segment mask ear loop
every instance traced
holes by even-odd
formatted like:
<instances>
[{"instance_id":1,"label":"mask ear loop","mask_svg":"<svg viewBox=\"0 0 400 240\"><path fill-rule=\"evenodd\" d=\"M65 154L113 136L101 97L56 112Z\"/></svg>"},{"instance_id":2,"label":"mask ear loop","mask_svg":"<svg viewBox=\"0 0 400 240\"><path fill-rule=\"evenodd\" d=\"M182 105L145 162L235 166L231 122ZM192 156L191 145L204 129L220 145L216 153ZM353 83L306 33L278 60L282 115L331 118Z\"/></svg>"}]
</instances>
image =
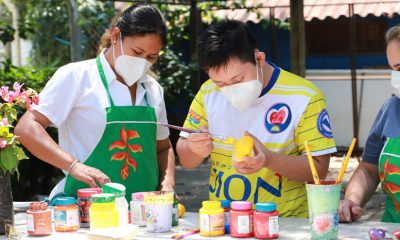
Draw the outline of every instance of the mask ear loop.
<instances>
[{"instance_id":1,"label":"mask ear loop","mask_svg":"<svg viewBox=\"0 0 400 240\"><path fill-rule=\"evenodd\" d=\"M124 53L122 42L122 34L120 30L120 45L122 53L122 55L126 55Z\"/></svg>"}]
</instances>

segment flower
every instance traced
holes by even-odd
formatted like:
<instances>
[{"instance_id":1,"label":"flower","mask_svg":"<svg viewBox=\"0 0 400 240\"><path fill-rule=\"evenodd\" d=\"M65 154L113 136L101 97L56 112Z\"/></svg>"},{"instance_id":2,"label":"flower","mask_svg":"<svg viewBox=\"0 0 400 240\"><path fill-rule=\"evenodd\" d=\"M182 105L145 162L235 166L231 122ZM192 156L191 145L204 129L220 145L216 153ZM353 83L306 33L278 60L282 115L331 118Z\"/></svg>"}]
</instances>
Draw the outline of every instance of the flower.
<instances>
[{"instance_id":1,"label":"flower","mask_svg":"<svg viewBox=\"0 0 400 240\"><path fill-rule=\"evenodd\" d=\"M23 84L16 82L13 85L12 90L7 86L0 87L0 163L0 169L5 173L9 172L12 173L17 172L17 176L19 177L18 167L19 161L28 158L23 151L17 136L14 135L13 130L13 125L24 110L29 110L32 104L36 105L40 102L36 91L28 88L27 90L23 89Z\"/></svg>"},{"instance_id":2,"label":"flower","mask_svg":"<svg viewBox=\"0 0 400 240\"><path fill-rule=\"evenodd\" d=\"M315 217L313 223L313 227L316 233L320 235L324 234L328 232L333 229L334 225L334 216L331 214L323 214Z\"/></svg>"}]
</instances>

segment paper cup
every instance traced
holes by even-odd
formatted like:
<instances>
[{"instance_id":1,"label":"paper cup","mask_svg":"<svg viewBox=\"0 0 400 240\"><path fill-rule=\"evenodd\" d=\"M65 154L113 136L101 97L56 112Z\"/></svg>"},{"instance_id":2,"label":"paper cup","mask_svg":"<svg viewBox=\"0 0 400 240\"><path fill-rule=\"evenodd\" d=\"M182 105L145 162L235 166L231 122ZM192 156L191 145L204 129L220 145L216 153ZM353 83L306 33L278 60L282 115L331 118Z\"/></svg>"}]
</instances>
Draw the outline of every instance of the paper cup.
<instances>
[{"instance_id":1,"label":"paper cup","mask_svg":"<svg viewBox=\"0 0 400 240\"><path fill-rule=\"evenodd\" d=\"M146 214L146 229L148 232L157 233L167 232L171 231L172 225L172 212L174 197L174 192L165 192L157 191L155 192L148 192L144 193L144 202Z\"/></svg>"},{"instance_id":2,"label":"paper cup","mask_svg":"<svg viewBox=\"0 0 400 240\"><path fill-rule=\"evenodd\" d=\"M308 200L309 216L311 231L311 239L325 239L323 240L337 239L338 233L338 228L339 220L338 211L340 199L340 194L341 184L338 184L334 181L327 181L321 180L321 184L317 185L312 182L306 183L307 196Z\"/></svg>"}]
</instances>

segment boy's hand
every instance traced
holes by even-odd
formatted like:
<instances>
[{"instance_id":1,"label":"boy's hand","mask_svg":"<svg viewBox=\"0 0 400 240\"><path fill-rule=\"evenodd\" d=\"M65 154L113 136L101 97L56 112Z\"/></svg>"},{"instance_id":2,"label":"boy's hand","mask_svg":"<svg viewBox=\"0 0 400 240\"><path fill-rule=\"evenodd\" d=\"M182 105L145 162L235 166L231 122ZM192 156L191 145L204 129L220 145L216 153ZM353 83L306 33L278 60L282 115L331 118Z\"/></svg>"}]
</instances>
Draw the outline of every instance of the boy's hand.
<instances>
[{"instance_id":1,"label":"boy's hand","mask_svg":"<svg viewBox=\"0 0 400 240\"><path fill-rule=\"evenodd\" d=\"M201 157L204 158L208 157L214 148L212 142L213 142L211 137L208 132L208 128L203 126L201 128L202 133L192 133L187 137L187 141L188 147L192 152Z\"/></svg>"},{"instance_id":2,"label":"boy's hand","mask_svg":"<svg viewBox=\"0 0 400 240\"><path fill-rule=\"evenodd\" d=\"M250 136L253 138L254 142L254 148L253 146L254 156L252 157L243 157L243 161L241 162L232 161L232 164L236 171L242 174L251 174L259 171L264 167L265 167L267 160L267 156L271 154L272 152L268 149L255 137L248 132L246 130L245 135Z\"/></svg>"}]
</instances>

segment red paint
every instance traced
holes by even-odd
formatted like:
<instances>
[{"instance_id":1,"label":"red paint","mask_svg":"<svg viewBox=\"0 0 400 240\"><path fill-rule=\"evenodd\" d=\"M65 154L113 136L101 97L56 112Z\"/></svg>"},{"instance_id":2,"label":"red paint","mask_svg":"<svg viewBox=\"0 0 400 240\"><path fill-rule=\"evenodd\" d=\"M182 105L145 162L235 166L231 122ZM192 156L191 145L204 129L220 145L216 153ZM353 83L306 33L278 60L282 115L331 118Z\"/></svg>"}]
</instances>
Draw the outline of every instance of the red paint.
<instances>
[{"instance_id":1,"label":"red paint","mask_svg":"<svg viewBox=\"0 0 400 240\"><path fill-rule=\"evenodd\" d=\"M244 201L235 201L231 203L230 220L230 236L238 238L243 238L252 237L253 235L253 218L252 203Z\"/></svg>"},{"instance_id":2,"label":"red paint","mask_svg":"<svg viewBox=\"0 0 400 240\"><path fill-rule=\"evenodd\" d=\"M34 202L30 203L29 208L26 213L27 214L26 219L27 217L27 231L30 236L44 236L51 235L52 231L51 212L47 207L47 203L43 202Z\"/></svg>"},{"instance_id":3,"label":"red paint","mask_svg":"<svg viewBox=\"0 0 400 240\"><path fill-rule=\"evenodd\" d=\"M257 203L255 212L253 213L254 223L254 237L258 239L275 239L279 238L279 214L276 210L276 203Z\"/></svg>"}]
</instances>

